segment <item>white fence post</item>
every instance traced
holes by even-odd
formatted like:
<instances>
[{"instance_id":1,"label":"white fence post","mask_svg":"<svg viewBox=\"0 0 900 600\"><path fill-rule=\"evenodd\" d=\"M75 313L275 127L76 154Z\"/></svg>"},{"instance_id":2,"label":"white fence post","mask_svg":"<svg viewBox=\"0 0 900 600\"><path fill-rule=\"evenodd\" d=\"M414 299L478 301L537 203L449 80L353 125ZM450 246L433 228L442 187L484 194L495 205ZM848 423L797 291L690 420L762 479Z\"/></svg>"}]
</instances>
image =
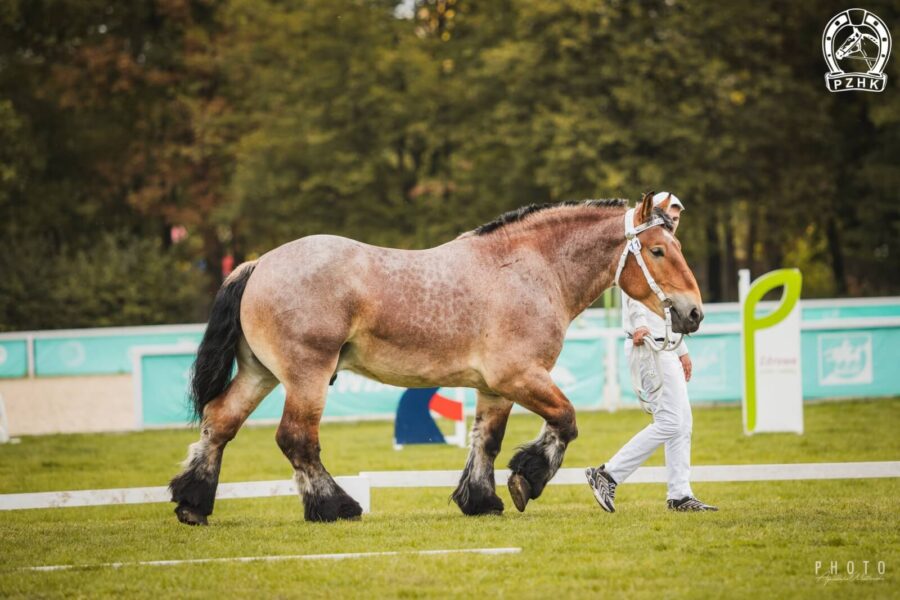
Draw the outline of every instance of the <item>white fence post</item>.
<instances>
[{"instance_id":1,"label":"white fence post","mask_svg":"<svg viewBox=\"0 0 900 600\"><path fill-rule=\"evenodd\" d=\"M618 364L617 343L617 339L615 335L607 335L605 339L606 350L605 355L605 372L603 392L603 405L606 410L613 412L621 407L621 387L619 381Z\"/></svg>"}]
</instances>

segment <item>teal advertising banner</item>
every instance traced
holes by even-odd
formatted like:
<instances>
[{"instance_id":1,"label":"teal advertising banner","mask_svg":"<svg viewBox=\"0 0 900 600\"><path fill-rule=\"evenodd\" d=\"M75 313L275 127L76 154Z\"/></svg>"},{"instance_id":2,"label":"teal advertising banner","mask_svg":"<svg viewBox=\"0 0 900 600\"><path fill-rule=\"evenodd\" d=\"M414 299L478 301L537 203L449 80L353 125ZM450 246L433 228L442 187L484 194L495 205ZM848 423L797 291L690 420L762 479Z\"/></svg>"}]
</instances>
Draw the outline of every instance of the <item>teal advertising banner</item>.
<instances>
[{"instance_id":1,"label":"teal advertising banner","mask_svg":"<svg viewBox=\"0 0 900 600\"><path fill-rule=\"evenodd\" d=\"M171 424L185 424L191 419L187 393L190 371L194 356L193 352L182 352L178 353L174 352L170 354L158 355L145 355L140 358L140 373L139 425L149 426Z\"/></svg>"},{"instance_id":2,"label":"teal advertising banner","mask_svg":"<svg viewBox=\"0 0 900 600\"><path fill-rule=\"evenodd\" d=\"M685 338L693 366L691 380L688 384L689 397L692 403L716 402L733 403L740 401L741 372L740 367L740 339L738 334L723 334L719 335L699 335ZM619 358L618 367L619 382L624 382L621 388L621 403L625 406L638 406L638 401L630 385L630 375L624 351L624 337L616 343Z\"/></svg>"},{"instance_id":3,"label":"teal advertising banner","mask_svg":"<svg viewBox=\"0 0 900 600\"><path fill-rule=\"evenodd\" d=\"M801 357L803 397L807 400L838 398L878 397L900 395L900 371L897 367L897 350L900 346L900 327L894 328L810 330L801 332ZM693 375L688 387L691 402L700 402L738 403L741 399L740 339L738 334L694 335L687 341L693 364ZM629 386L622 386L622 402L626 405L637 405L637 400ZM621 350L619 368L620 381L628 382L630 376Z\"/></svg>"},{"instance_id":4,"label":"teal advertising banner","mask_svg":"<svg viewBox=\"0 0 900 600\"><path fill-rule=\"evenodd\" d=\"M130 373L132 368L130 349L137 346L160 345L170 345L178 343L199 343L202 336L202 328L196 333L186 332L134 335L128 335L53 337L35 339L35 374L41 376Z\"/></svg>"},{"instance_id":5,"label":"teal advertising banner","mask_svg":"<svg viewBox=\"0 0 900 600\"><path fill-rule=\"evenodd\" d=\"M23 377L27 375L27 356L26 335L34 337L35 357L35 375L40 376L73 375L97 375L130 373L132 368L130 349L137 346L168 345L186 342L195 343L200 341L205 325L193 325L74 330L70 332L40 332L0 334L0 378ZM801 302L802 317L804 324L827 319L900 318L900 297L871 300L816 300ZM707 304L704 328L713 325L738 325L740 321L739 309L736 304ZM604 309L591 309L576 319L571 331L591 330L609 327ZM758 311L761 316L769 309L762 302Z\"/></svg>"},{"instance_id":6,"label":"teal advertising banner","mask_svg":"<svg viewBox=\"0 0 900 600\"><path fill-rule=\"evenodd\" d=\"M184 424L190 419L190 412L187 395L189 373L194 357L191 351L173 350L171 353L142 355L140 359L140 415L144 426L160 426ZM557 384L576 406L595 407L599 405L602 394L603 381L602 372L604 342L600 339L579 339L567 342L552 375ZM389 417L393 415L404 389L379 383L349 372L341 372L329 390L325 413L325 417L380 416ZM250 421L280 420L284 402L284 389L279 385L257 408L251 416ZM475 391L466 390L465 401L466 408L473 409L475 404ZM454 391L444 391L445 396L456 398Z\"/></svg>"},{"instance_id":7,"label":"teal advertising banner","mask_svg":"<svg viewBox=\"0 0 900 600\"><path fill-rule=\"evenodd\" d=\"M0 340L0 378L12 378L25 377L27 374L27 344L26 340Z\"/></svg>"},{"instance_id":8,"label":"teal advertising banner","mask_svg":"<svg viewBox=\"0 0 900 600\"><path fill-rule=\"evenodd\" d=\"M801 332L802 373L804 398L808 400L825 398L890 396L900 394L900 369L896 368L896 348L900 348L900 327L857 330L826 329ZM741 401L740 336L736 333L691 336L686 342L693 362L693 377L687 388L692 402L735 404ZM141 389L143 423L149 426L184 424L189 416L186 395L188 374L194 354L184 353L170 356L143 356ZM567 340L557 365L552 372L554 380L577 408L601 408L605 381L606 338ZM341 372L329 392L326 417L393 416L402 389L378 383L348 372ZM623 407L637 406L637 401L628 383L630 379L624 353L624 337L615 340L621 386L620 403ZM284 400L284 389L279 385L252 414L251 420L276 420L280 418ZM474 409L475 395L472 390L465 390L465 405L468 410ZM455 398L455 392L444 390L445 395Z\"/></svg>"},{"instance_id":9,"label":"teal advertising banner","mask_svg":"<svg viewBox=\"0 0 900 600\"><path fill-rule=\"evenodd\" d=\"M801 318L804 323L822 320L888 317L900 317L900 301L894 302L892 298L878 302L863 300L834 301L816 300L801 301ZM738 325L740 321L740 310L737 303L705 304L704 328L711 325ZM586 327L596 327L603 328L608 326L604 309L587 310L575 322L580 322ZM756 309L757 316L761 316L770 311L775 302L762 302ZM621 319L615 319L616 323Z\"/></svg>"},{"instance_id":10,"label":"teal advertising banner","mask_svg":"<svg viewBox=\"0 0 900 600\"><path fill-rule=\"evenodd\" d=\"M803 389L805 398L844 398L890 396L900 394L900 369L898 365L898 350L900 346L900 328L874 328L870 329L820 330L801 332L801 343L803 366Z\"/></svg>"},{"instance_id":11,"label":"teal advertising banner","mask_svg":"<svg viewBox=\"0 0 900 600\"><path fill-rule=\"evenodd\" d=\"M871 301L808 301L802 306L801 353L803 391L804 399L893 396L900 395L900 370L895 367L900 338L900 298ZM0 334L0 378L26 378L28 369L28 337L34 340L36 376L121 374L132 372L132 350L139 347L167 348L180 344L195 346L202 336L204 325L125 328ZM624 356L624 337L616 327L609 329L603 311L588 311L573 323L552 377L576 406L581 409L636 405ZM692 402L738 403L741 396L741 351L736 307L732 316L731 305L709 305L707 315L725 315L730 322L717 324L708 317L700 332L686 339L694 366L693 378L688 387ZM182 346L174 356L145 356L141 364L146 373L139 383L143 402L139 415L148 426L186 423L186 377L194 356ZM326 415L336 417L393 415L401 390L344 372L330 389ZM284 397L282 388L277 388L255 411L253 419L280 419ZM614 348L620 390L618 394L605 396L607 348ZM474 409L475 393L468 389L465 394L466 408ZM454 398L456 393L446 390L442 393Z\"/></svg>"}]
</instances>

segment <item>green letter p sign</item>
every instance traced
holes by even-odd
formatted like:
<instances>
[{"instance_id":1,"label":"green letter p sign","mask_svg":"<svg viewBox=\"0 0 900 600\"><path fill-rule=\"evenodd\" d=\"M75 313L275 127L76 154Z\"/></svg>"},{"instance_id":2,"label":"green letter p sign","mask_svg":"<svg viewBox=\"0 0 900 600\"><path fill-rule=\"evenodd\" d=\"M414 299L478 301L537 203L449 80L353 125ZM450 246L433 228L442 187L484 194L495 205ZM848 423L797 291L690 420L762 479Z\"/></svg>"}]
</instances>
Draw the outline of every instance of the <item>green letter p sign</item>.
<instances>
[{"instance_id":1,"label":"green letter p sign","mask_svg":"<svg viewBox=\"0 0 900 600\"><path fill-rule=\"evenodd\" d=\"M800 296L802 278L799 269L780 269L766 274L754 281L741 301L741 327L743 358L743 412L745 433L770 432L803 432L803 406L800 355L800 313L798 301ZM758 315L756 308L765 294L778 287L783 287L782 297L775 309L766 314Z\"/></svg>"}]
</instances>

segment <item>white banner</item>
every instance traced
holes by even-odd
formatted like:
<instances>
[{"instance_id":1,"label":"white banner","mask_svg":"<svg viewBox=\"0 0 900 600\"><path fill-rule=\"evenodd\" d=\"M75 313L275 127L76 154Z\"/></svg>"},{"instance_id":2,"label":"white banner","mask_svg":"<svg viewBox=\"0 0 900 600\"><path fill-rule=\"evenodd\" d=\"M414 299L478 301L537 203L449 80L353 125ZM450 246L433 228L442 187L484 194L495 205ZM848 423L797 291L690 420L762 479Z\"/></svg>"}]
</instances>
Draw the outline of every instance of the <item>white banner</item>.
<instances>
[{"instance_id":1,"label":"white banner","mask_svg":"<svg viewBox=\"0 0 900 600\"><path fill-rule=\"evenodd\" d=\"M741 291L741 328L743 359L743 405L744 431L748 434L763 432L790 432L803 433L803 403L801 361L799 300L802 278L798 269L781 269L763 275L746 288L746 282ZM764 315L756 315L756 308L766 293L778 287L783 287L782 299L775 309ZM745 282L748 276L741 274Z\"/></svg>"}]
</instances>

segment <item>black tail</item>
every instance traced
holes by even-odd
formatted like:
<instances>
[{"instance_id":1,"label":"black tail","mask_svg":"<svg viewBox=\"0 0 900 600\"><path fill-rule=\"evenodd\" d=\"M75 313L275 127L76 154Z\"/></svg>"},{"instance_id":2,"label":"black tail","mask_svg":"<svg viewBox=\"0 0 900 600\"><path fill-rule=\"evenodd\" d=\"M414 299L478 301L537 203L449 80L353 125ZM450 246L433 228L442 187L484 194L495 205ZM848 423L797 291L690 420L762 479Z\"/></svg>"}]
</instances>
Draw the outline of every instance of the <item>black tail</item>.
<instances>
[{"instance_id":1,"label":"black tail","mask_svg":"<svg viewBox=\"0 0 900 600\"><path fill-rule=\"evenodd\" d=\"M240 311L241 299L248 281L255 267L255 263L249 263L239 267L233 277L226 280L218 292L212 306L208 324L197 352L197 356L192 369L191 398L195 418L201 419L204 406L225 391L231 379L236 355L236 347L242 332L240 320Z\"/></svg>"}]
</instances>

